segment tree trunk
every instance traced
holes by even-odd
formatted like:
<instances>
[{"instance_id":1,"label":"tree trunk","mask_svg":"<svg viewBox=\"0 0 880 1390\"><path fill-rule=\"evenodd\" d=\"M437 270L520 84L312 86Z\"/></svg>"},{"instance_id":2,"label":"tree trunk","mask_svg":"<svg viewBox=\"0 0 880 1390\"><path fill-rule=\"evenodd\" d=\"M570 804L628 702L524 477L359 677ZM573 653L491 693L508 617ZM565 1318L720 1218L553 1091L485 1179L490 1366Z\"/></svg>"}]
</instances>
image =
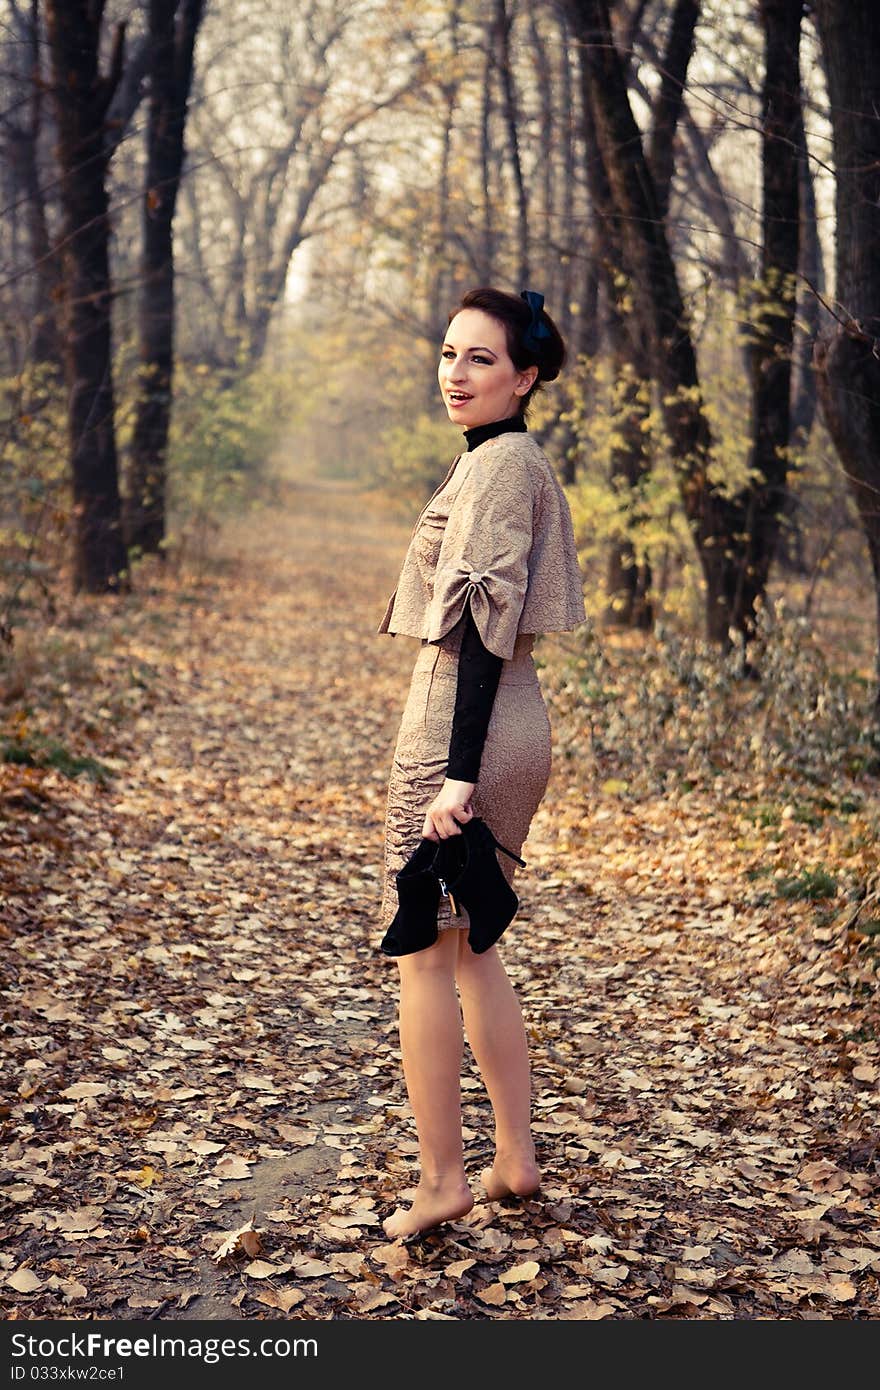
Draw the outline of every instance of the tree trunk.
<instances>
[{"instance_id":1,"label":"tree trunk","mask_svg":"<svg viewBox=\"0 0 880 1390\"><path fill-rule=\"evenodd\" d=\"M819 237L815 190L803 120L803 92L799 114L798 145L799 160L800 222L799 266L794 338L792 348L791 410L790 433L793 446L797 449L805 448L810 438L818 405L818 397L813 355L820 331L821 315L820 297L825 295L825 275L821 243ZM780 531L776 560L779 567L802 576L810 572L797 495L788 486L784 504L784 523Z\"/></svg>"},{"instance_id":2,"label":"tree trunk","mask_svg":"<svg viewBox=\"0 0 880 1390\"><path fill-rule=\"evenodd\" d=\"M6 74L8 87L15 97L0 114L0 157L9 173L9 185L4 191L13 248L11 260L18 262L17 239L18 212L22 208L26 240L24 254L31 268L25 279L25 297L18 302L7 331L16 348L10 356L10 368L19 371L25 361L62 368L63 352L58 313L60 293L59 263L51 244L45 191L40 175L45 85L41 56L42 39L38 0L31 0L27 14L13 4L9 20L6 52L13 69Z\"/></svg>"},{"instance_id":3,"label":"tree trunk","mask_svg":"<svg viewBox=\"0 0 880 1390\"><path fill-rule=\"evenodd\" d=\"M605 285L610 317L609 335L614 365L613 376L623 391L623 413L611 462L611 485L630 495L630 514L637 519L640 486L651 466L645 451L646 436L642 426L650 408L643 387L652 374L637 332L622 309L620 237L616 224L616 204L596 127L590 65L585 61L582 69L585 140L589 152L587 173L593 204L597 214L598 258ZM659 65L663 78L654 113L650 160L656 194L658 219L665 217L674 167L673 150L699 10L698 0L677 0L666 53ZM631 541L625 538L611 542L607 576L609 599L607 621L648 630L653 625L653 609L650 601L651 575L647 562L637 560ZM591 28L594 42L602 42L602 29ZM628 51L621 60L621 68L628 66Z\"/></svg>"},{"instance_id":4,"label":"tree trunk","mask_svg":"<svg viewBox=\"0 0 880 1390\"><path fill-rule=\"evenodd\" d=\"M63 351L58 321L57 306L60 295L58 263L51 245L44 192L40 181L38 156L42 126L44 85L40 47L40 26L38 0L33 0L27 28L31 54L31 86L29 119L26 139L22 151L21 179L27 197L28 221L32 257L36 275L36 284L31 351L34 361L60 368L63 364Z\"/></svg>"},{"instance_id":5,"label":"tree trunk","mask_svg":"<svg viewBox=\"0 0 880 1390\"><path fill-rule=\"evenodd\" d=\"M149 20L151 43L146 185L143 208L138 399L132 443L126 521L127 543L143 552L162 554L166 531L166 456L171 413L174 354L174 267L173 222L185 153L184 137L187 102L192 80L194 47L205 0L149 0Z\"/></svg>"},{"instance_id":6,"label":"tree trunk","mask_svg":"<svg viewBox=\"0 0 880 1390\"><path fill-rule=\"evenodd\" d=\"M683 102L685 81L694 46L695 31L700 9L700 0L677 0L673 16L667 48L661 67L661 83L652 114L652 127L648 158L656 189L659 213L665 220L668 210L675 163L675 141Z\"/></svg>"},{"instance_id":7,"label":"tree trunk","mask_svg":"<svg viewBox=\"0 0 880 1390\"><path fill-rule=\"evenodd\" d=\"M68 420L75 520L73 581L75 591L98 592L128 588L127 561L122 531L115 434L111 342L111 298L107 175L108 155L105 145L105 114L121 72L124 29L117 30L109 75L101 75L99 64L102 5L88 0L47 0L46 13L58 136L61 198L64 216L63 241L66 336L65 365L69 389Z\"/></svg>"},{"instance_id":8,"label":"tree trunk","mask_svg":"<svg viewBox=\"0 0 880 1390\"><path fill-rule=\"evenodd\" d=\"M749 355L752 393L752 444L749 467L753 482L747 494L744 552L741 563L733 619L750 621L766 590L770 566L775 555L786 497L787 451L790 440L791 373L799 247L799 161L800 89L798 53L803 0L760 0L765 40L765 67L762 128L763 174L762 302L756 303L757 319L752 326L753 339Z\"/></svg>"},{"instance_id":9,"label":"tree trunk","mask_svg":"<svg viewBox=\"0 0 880 1390\"><path fill-rule=\"evenodd\" d=\"M564 133L555 130L553 103L553 74L538 15L534 9L529 15L530 44L539 109L539 129L538 134L540 158L535 180L541 187L540 221L533 211L532 220L540 229L539 240L541 248L540 263L534 269L540 274L543 293L558 325L562 330L559 293L559 256L554 245L555 179L554 143L556 139L564 139Z\"/></svg>"},{"instance_id":10,"label":"tree trunk","mask_svg":"<svg viewBox=\"0 0 880 1390\"><path fill-rule=\"evenodd\" d=\"M820 404L861 517L871 562L878 625L876 718L880 723L880 253L880 39L875 0L816 0L814 8L824 55L830 102L836 177L836 295L841 323L817 344L816 359Z\"/></svg>"},{"instance_id":11,"label":"tree trunk","mask_svg":"<svg viewBox=\"0 0 880 1390\"><path fill-rule=\"evenodd\" d=\"M480 117L480 149L483 197L481 212L481 240L479 250L480 280L483 285L492 285L495 276L496 244L495 221L493 203L493 173L494 155L492 139L493 91L493 62L491 36L491 27L487 25L485 49L482 77Z\"/></svg>"},{"instance_id":12,"label":"tree trunk","mask_svg":"<svg viewBox=\"0 0 880 1390\"><path fill-rule=\"evenodd\" d=\"M522 166L518 132L519 123L510 44L511 16L507 13L506 0L494 0L494 50L503 94L503 112L507 135L507 149L512 168L516 198L519 251L517 275L522 288L527 288L530 273L529 202Z\"/></svg>"},{"instance_id":13,"label":"tree trunk","mask_svg":"<svg viewBox=\"0 0 880 1390\"><path fill-rule=\"evenodd\" d=\"M564 250L560 260L559 297L557 306L559 313L558 323L564 338L569 342L572 332L572 299L573 287L572 272L575 238L574 222L575 206L575 111L570 34L564 11L558 8L556 17L559 28L561 97L563 117L561 174L562 192L561 220L562 226L561 240Z\"/></svg>"},{"instance_id":14,"label":"tree trunk","mask_svg":"<svg viewBox=\"0 0 880 1390\"><path fill-rule=\"evenodd\" d=\"M438 339L442 337L446 324L446 314L449 310L451 270L448 254L448 243L451 219L450 192L450 177L455 121L459 106L460 82L458 78L460 7L458 0L454 0L449 9L450 73L448 80L441 82L440 89L443 101L443 119L442 148L436 194L436 217L430 259L428 301L429 321Z\"/></svg>"},{"instance_id":15,"label":"tree trunk","mask_svg":"<svg viewBox=\"0 0 880 1390\"><path fill-rule=\"evenodd\" d=\"M640 427L648 412L639 386L650 377L642 347L631 335L632 326L621 306L627 290L614 227L614 202L594 123L587 68L581 65L584 146L587 153L587 180L595 216L592 256L607 308L607 335L614 387L623 389L623 415L611 451L609 479L612 488L630 496L629 509L632 516L637 490L650 465L645 452L645 437ZM618 625L648 629L653 625L653 610L650 602L651 576L649 565L637 562L632 542L625 537L610 540L606 576L608 601L604 620Z\"/></svg>"},{"instance_id":16,"label":"tree trunk","mask_svg":"<svg viewBox=\"0 0 880 1390\"><path fill-rule=\"evenodd\" d=\"M802 444L809 439L817 406L816 382L812 362L813 348L820 331L820 295L824 296L826 287L822 247L819 237L815 189L803 120L802 101L799 105L797 138L799 159L800 213L800 231L798 297L793 354L791 404L791 435Z\"/></svg>"}]
</instances>

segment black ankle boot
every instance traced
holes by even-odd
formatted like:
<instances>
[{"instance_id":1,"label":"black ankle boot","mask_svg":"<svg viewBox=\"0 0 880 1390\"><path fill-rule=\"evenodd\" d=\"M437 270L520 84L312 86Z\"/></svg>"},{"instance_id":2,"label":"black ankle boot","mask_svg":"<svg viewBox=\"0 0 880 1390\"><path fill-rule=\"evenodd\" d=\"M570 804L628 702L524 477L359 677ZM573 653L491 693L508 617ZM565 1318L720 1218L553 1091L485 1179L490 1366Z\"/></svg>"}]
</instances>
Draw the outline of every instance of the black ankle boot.
<instances>
[{"instance_id":1,"label":"black ankle boot","mask_svg":"<svg viewBox=\"0 0 880 1390\"><path fill-rule=\"evenodd\" d=\"M450 898L467 911L469 919L468 943L474 953L481 954L497 942L513 918L519 906L519 899L505 877L496 854L498 849L525 868L525 861L501 845L483 819L475 817L462 826L462 834L442 842L446 860L444 873L442 865L435 867L442 875Z\"/></svg>"},{"instance_id":2,"label":"black ankle boot","mask_svg":"<svg viewBox=\"0 0 880 1390\"><path fill-rule=\"evenodd\" d=\"M422 950L434 944L438 938L437 913L441 891L439 879L431 867L437 853L437 843L423 838L415 852L396 876L399 908L380 945L381 951L390 956L402 956Z\"/></svg>"}]
</instances>

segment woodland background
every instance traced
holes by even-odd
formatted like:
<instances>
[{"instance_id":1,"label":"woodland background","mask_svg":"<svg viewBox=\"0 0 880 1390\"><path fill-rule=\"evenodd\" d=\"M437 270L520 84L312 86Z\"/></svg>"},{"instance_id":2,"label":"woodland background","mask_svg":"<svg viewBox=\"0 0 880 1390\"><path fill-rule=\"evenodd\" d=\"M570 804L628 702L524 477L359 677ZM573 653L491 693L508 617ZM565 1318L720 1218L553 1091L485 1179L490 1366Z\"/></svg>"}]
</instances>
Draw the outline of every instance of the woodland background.
<instances>
[{"instance_id":1,"label":"woodland background","mask_svg":"<svg viewBox=\"0 0 880 1390\"><path fill-rule=\"evenodd\" d=\"M257 1155L217 1158L216 1195L259 1160L280 1183L289 1145L313 1155L292 1165L304 1183L344 1149L328 1219L314 1235L309 1185L275 1225L298 1238L254 1275L231 1267L238 1316L874 1316L877 1309L877 1027L880 499L880 31L873 0L487 0L487 4L249 0L4 0L0 8L0 392L0 904L11 1084L2 1108L11 1200L2 1289L14 1316L190 1313L216 1274L156 1295L119 1277L160 1281L196 1259L176 1224L173 1186L258 1125L292 1064L304 1094ZM331 1056L316 1039L322 993L297 1021L298 1061L277 1048L219 1139L215 1079L191 1080L188 1013L240 1046L228 1003L241 985L255 991L245 1026L276 1039L265 1012L325 967L301 945L273 973L271 933L286 930L302 850L306 920L317 920L339 836L365 864L333 888L335 920L362 922L363 995L337 1017L356 1061L370 1050L365 1020L392 1001L370 962L372 863L381 854L381 789L406 679L406 654L375 652L371 640L414 516L461 443L436 399L436 355L447 316L464 290L481 283L540 290L571 348L568 370L537 399L531 425L557 466L575 519L589 618L586 628L537 649L554 729L557 789L535 834L536 902L553 925L537 956L517 955L520 983L554 1042L540 1092L551 1138L571 1130L547 1234L498 1232L482 1207L456 1258L428 1242L427 1266L398 1251L370 1262L333 1242L378 1224L358 1185L411 1163L410 1138L367 1162L376 1109L341 1118ZM571 990L617 992L597 947L572 956L567 925L601 922L666 1020L699 1014L714 1116L688 1127L680 1091L668 1101L671 1165L640 1204L616 1192L618 1218L583 1215L579 1164L618 1176L658 1165L637 1138L663 1053L633 1056L603 1094L602 1016L572 1043L542 984L564 960ZM721 1133L777 1122L776 1174L735 1230L702 1208L708 1162L679 1189L678 1139L729 1164ZM208 977L224 900L245 911L240 938L262 961L213 992ZM752 1028L764 1058L726 1110L727 1061ZM145 1043L125 1041L135 1006L156 1021L149 1058L176 1083L137 1078ZM117 1103L137 1153L85 1175L80 1155L118 1153ZM384 1041L370 1074L399 1086L392 1042ZM770 1200L798 1206L798 1238L780 1234ZM77 973L84 963L110 977L112 1002ZM761 1229L760 1256L736 1265L752 1222ZM756 1183L763 1139L731 1181ZM217 1253L199 1210L182 1227ZM149 863L148 886L126 900L128 875ZM804 1046L793 1070L785 1026ZM188 1101L208 1095L193 1130Z\"/></svg>"}]
</instances>

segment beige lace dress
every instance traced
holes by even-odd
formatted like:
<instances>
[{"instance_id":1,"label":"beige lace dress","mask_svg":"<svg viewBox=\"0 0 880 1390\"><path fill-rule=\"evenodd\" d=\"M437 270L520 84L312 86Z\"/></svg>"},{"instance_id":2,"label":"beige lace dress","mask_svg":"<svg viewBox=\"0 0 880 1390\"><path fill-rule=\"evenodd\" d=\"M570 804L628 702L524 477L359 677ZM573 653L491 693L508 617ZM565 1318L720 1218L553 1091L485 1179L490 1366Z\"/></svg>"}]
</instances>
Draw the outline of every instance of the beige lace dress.
<instances>
[{"instance_id":1,"label":"beige lace dress","mask_svg":"<svg viewBox=\"0 0 880 1390\"><path fill-rule=\"evenodd\" d=\"M419 843L425 813L446 776L457 683L461 619L468 603L484 646L504 661L485 742L473 804L502 844L519 855L551 772L551 729L531 652L538 633L573 629L585 620L582 582L567 499L544 452L528 434L506 432L457 457L416 521L397 585L378 630L413 637L420 643L393 755L387 797L381 927L386 930L398 909L395 876ZM466 913L450 919L447 901L442 898L437 925L468 927ZM510 881L516 866L504 855L498 857Z\"/></svg>"}]
</instances>

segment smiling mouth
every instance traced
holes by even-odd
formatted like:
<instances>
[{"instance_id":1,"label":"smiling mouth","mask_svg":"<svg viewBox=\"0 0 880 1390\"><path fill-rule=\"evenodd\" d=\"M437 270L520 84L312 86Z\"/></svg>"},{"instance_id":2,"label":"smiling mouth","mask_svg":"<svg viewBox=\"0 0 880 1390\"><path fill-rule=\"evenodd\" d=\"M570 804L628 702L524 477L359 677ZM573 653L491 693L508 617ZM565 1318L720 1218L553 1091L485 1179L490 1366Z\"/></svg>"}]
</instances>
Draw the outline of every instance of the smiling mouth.
<instances>
[{"instance_id":1,"label":"smiling mouth","mask_svg":"<svg viewBox=\"0 0 880 1390\"><path fill-rule=\"evenodd\" d=\"M463 405L472 399L472 396L461 392L448 392L447 395L448 402L452 405Z\"/></svg>"}]
</instances>

